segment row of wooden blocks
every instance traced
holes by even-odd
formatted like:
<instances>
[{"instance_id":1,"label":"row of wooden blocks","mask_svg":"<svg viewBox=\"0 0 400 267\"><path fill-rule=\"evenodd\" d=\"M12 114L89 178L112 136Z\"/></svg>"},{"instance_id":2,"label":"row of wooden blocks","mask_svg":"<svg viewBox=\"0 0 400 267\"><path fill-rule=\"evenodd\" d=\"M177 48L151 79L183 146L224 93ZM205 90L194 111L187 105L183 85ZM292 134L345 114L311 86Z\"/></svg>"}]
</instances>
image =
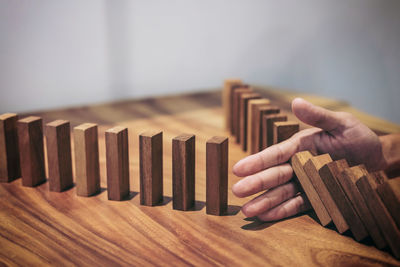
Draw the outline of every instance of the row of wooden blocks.
<instances>
[{"instance_id":1,"label":"row of wooden blocks","mask_svg":"<svg viewBox=\"0 0 400 267\"><path fill-rule=\"evenodd\" d=\"M382 249L388 246L396 257L400 259L400 178L388 179L384 172L375 172L371 173L362 165L350 167L345 159L333 161L329 154L315 156L308 151L303 151L294 155L291 160L291 164L300 184L322 225L325 226L333 222L338 232L343 233L350 230L355 240L360 241L370 236L378 249Z\"/></svg>"},{"instance_id":2,"label":"row of wooden blocks","mask_svg":"<svg viewBox=\"0 0 400 267\"><path fill-rule=\"evenodd\" d=\"M17 114L6 113L0 116L0 182L9 182L21 177L23 186L34 187L46 181L45 173L44 148L42 121L40 117L29 117L19 120ZM75 174L76 192L78 196L91 196L100 192L100 181L98 139L98 130L96 124L86 123L73 128L75 160ZM70 122L62 120L57 120L46 124L45 130L48 164L49 186L50 191L60 192L73 187L73 178L71 148ZM139 136L140 184L140 205L154 206L163 201L163 138L162 132L149 132L143 133ZM195 135L183 134L173 139L172 144L173 208L179 210L191 210L195 204ZM221 215L227 211L228 165L228 138L215 136L206 142L206 214ZM129 175L128 129L123 127L115 127L105 131L107 182L108 200L122 200L127 198L130 192Z\"/></svg>"},{"instance_id":3,"label":"row of wooden blocks","mask_svg":"<svg viewBox=\"0 0 400 267\"><path fill-rule=\"evenodd\" d=\"M237 79L225 80L223 94L223 103L225 115L225 123L226 127L235 138L236 143L240 144L243 151L248 151L252 154L256 153L272 145L280 142L289 138L294 134L299 131L299 125L297 122L289 121L287 115L281 113L279 107L271 104L270 99L262 98L259 93L254 92L250 86L242 83L242 81Z\"/></svg>"}]
</instances>

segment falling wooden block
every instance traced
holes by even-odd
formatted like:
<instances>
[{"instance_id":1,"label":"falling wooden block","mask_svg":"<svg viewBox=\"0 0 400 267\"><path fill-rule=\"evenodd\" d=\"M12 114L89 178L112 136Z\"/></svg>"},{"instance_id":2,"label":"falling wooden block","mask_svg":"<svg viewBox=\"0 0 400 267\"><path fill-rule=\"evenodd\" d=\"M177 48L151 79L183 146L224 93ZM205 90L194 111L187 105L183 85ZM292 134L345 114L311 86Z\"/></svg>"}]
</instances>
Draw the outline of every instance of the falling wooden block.
<instances>
[{"instance_id":1,"label":"falling wooden block","mask_svg":"<svg viewBox=\"0 0 400 267\"><path fill-rule=\"evenodd\" d=\"M18 121L18 138L19 146L22 181L23 186L33 187L38 185L46 181L45 172L44 155L43 136L42 119L38 117L31 116Z\"/></svg>"},{"instance_id":2,"label":"falling wooden block","mask_svg":"<svg viewBox=\"0 0 400 267\"><path fill-rule=\"evenodd\" d=\"M129 166L128 131L127 127L121 127L117 126L108 130L105 132L106 154L107 178L107 185L108 199L113 200L120 201L126 199L129 195L130 191L129 180Z\"/></svg>"},{"instance_id":3,"label":"falling wooden block","mask_svg":"<svg viewBox=\"0 0 400 267\"><path fill-rule=\"evenodd\" d=\"M369 234L378 248L382 248L386 246L386 243L379 229L377 222L371 213L366 204L356 185L357 180L358 180L363 176L369 174L363 165L359 165L346 169L336 176L342 188L351 202L353 206L363 223Z\"/></svg>"},{"instance_id":4,"label":"falling wooden block","mask_svg":"<svg viewBox=\"0 0 400 267\"><path fill-rule=\"evenodd\" d=\"M240 104L239 125L239 129L236 136L236 143L240 143L244 151L247 151L247 134L248 104L249 100L255 99L259 99L261 98L260 94L256 93L245 93L241 95Z\"/></svg>"},{"instance_id":5,"label":"falling wooden block","mask_svg":"<svg viewBox=\"0 0 400 267\"><path fill-rule=\"evenodd\" d=\"M252 151L253 141L254 136L257 136L254 132L253 126L255 123L256 119L254 115L256 112L256 108L259 107L269 106L270 105L270 101L269 100L264 98L265 99L253 99L248 101L248 110L247 115L248 113L247 120L247 149L250 153Z\"/></svg>"},{"instance_id":6,"label":"falling wooden block","mask_svg":"<svg viewBox=\"0 0 400 267\"><path fill-rule=\"evenodd\" d=\"M289 121L282 121L278 122L274 122L273 125L273 143L276 144L284 141L288 139L292 136L299 131L299 124L295 122Z\"/></svg>"},{"instance_id":7,"label":"falling wooden block","mask_svg":"<svg viewBox=\"0 0 400 267\"><path fill-rule=\"evenodd\" d=\"M0 182L10 182L20 177L21 177L20 161L18 145L18 134L17 127L18 115L13 113L7 113L0 115Z\"/></svg>"},{"instance_id":8,"label":"falling wooden block","mask_svg":"<svg viewBox=\"0 0 400 267\"><path fill-rule=\"evenodd\" d=\"M71 155L70 125L69 121L62 120L57 120L50 123L46 124L46 132L48 168L49 182L49 191L61 192L73 186L72 162Z\"/></svg>"},{"instance_id":9,"label":"falling wooden block","mask_svg":"<svg viewBox=\"0 0 400 267\"><path fill-rule=\"evenodd\" d=\"M350 201L347 197L340 184L336 177L345 169L350 167L349 166L346 160L342 159L337 161L330 162L325 165L319 170L319 174L325 184L325 185L347 223L354 237L358 241L365 239L368 235L368 233L355 209L353 207Z\"/></svg>"},{"instance_id":10,"label":"falling wooden block","mask_svg":"<svg viewBox=\"0 0 400 267\"><path fill-rule=\"evenodd\" d=\"M263 115L262 122L262 136L261 141L262 139L261 148L262 150L268 147L273 145L274 139L273 140L274 134L273 136L274 131L272 130L274 130L273 126L274 122L278 122L287 121L287 116L282 114L271 114L269 115Z\"/></svg>"},{"instance_id":11,"label":"falling wooden block","mask_svg":"<svg viewBox=\"0 0 400 267\"><path fill-rule=\"evenodd\" d=\"M224 81L224 86L222 99L222 103L225 115L225 123L226 129L231 129L232 117L232 93L234 86L242 85L242 81L239 79L228 79Z\"/></svg>"},{"instance_id":12,"label":"falling wooden block","mask_svg":"<svg viewBox=\"0 0 400 267\"><path fill-rule=\"evenodd\" d=\"M309 159L304 166L304 170L306 174L307 174L326 209L328 212L339 233L343 233L349 229L348 225L328 190L319 173L319 170L326 164L333 161L332 160L328 153L322 155L316 156Z\"/></svg>"},{"instance_id":13,"label":"falling wooden block","mask_svg":"<svg viewBox=\"0 0 400 267\"><path fill-rule=\"evenodd\" d=\"M252 92L252 89L249 87L242 87L242 86L233 91L233 105L232 122L233 134L237 139L238 135L240 138L240 119L241 109L240 111L241 105L241 97L243 94L247 94Z\"/></svg>"},{"instance_id":14,"label":"falling wooden block","mask_svg":"<svg viewBox=\"0 0 400 267\"><path fill-rule=\"evenodd\" d=\"M308 176L304 170L304 166L308 160L314 156L308 151L299 152L292 156L291 160L291 164L294 171L301 186L316 214L322 225L325 226L331 223L332 220L329 214L321 200L317 192Z\"/></svg>"},{"instance_id":15,"label":"falling wooden block","mask_svg":"<svg viewBox=\"0 0 400 267\"><path fill-rule=\"evenodd\" d=\"M206 146L206 213L213 215L223 215L227 210L227 206L228 196L227 192L228 188L228 138L215 136L207 141Z\"/></svg>"},{"instance_id":16,"label":"falling wooden block","mask_svg":"<svg viewBox=\"0 0 400 267\"><path fill-rule=\"evenodd\" d=\"M389 180L378 186L377 191L383 202L395 221L399 229L400 229L400 177Z\"/></svg>"},{"instance_id":17,"label":"falling wooden block","mask_svg":"<svg viewBox=\"0 0 400 267\"><path fill-rule=\"evenodd\" d=\"M84 123L74 128L73 132L74 134L75 167L76 183L76 188L77 195L87 197L95 194L100 191L100 178L99 163L98 140L98 132L97 125L92 123Z\"/></svg>"},{"instance_id":18,"label":"falling wooden block","mask_svg":"<svg viewBox=\"0 0 400 267\"><path fill-rule=\"evenodd\" d=\"M252 135L252 140L250 150L251 154L257 153L257 152L261 151L262 145L261 147L262 139L262 119L264 115L277 114L281 111L280 110L277 106L269 105L267 106L256 106L253 114Z\"/></svg>"},{"instance_id":19,"label":"falling wooden block","mask_svg":"<svg viewBox=\"0 0 400 267\"><path fill-rule=\"evenodd\" d=\"M163 151L162 132L149 131L144 133L139 136L140 164L140 205L153 206L163 201Z\"/></svg>"},{"instance_id":20,"label":"falling wooden block","mask_svg":"<svg viewBox=\"0 0 400 267\"><path fill-rule=\"evenodd\" d=\"M377 185L372 176L371 178L371 174L366 174L357 180L356 184L359 191L362 196L363 200L366 204L370 213L372 214L378 226L380 231L391 249L396 258L400 259L400 232L395 222L376 191Z\"/></svg>"},{"instance_id":21,"label":"falling wooden block","mask_svg":"<svg viewBox=\"0 0 400 267\"><path fill-rule=\"evenodd\" d=\"M172 165L173 187L173 209L186 211L194 207L195 201L195 136L188 134L183 134L174 138L172 142Z\"/></svg>"}]
</instances>

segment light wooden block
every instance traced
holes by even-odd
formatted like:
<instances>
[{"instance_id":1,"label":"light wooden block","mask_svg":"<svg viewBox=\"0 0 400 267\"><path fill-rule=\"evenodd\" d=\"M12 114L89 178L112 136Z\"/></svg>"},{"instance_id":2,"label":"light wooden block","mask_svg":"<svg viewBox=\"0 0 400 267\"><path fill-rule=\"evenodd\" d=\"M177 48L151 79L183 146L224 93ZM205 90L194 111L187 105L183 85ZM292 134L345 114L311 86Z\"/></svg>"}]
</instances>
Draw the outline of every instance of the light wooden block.
<instances>
[{"instance_id":1,"label":"light wooden block","mask_svg":"<svg viewBox=\"0 0 400 267\"><path fill-rule=\"evenodd\" d=\"M274 139L274 131L273 124L276 122L280 122L287 121L287 116L279 113L277 114L263 115L262 122L262 136L261 141L262 139L261 148L262 150L273 145Z\"/></svg>"},{"instance_id":2,"label":"light wooden block","mask_svg":"<svg viewBox=\"0 0 400 267\"><path fill-rule=\"evenodd\" d=\"M20 177L21 177L20 160L18 144L18 134L17 127L18 115L13 113L7 113L0 115L0 182L10 182Z\"/></svg>"},{"instance_id":3,"label":"light wooden block","mask_svg":"<svg viewBox=\"0 0 400 267\"><path fill-rule=\"evenodd\" d=\"M226 79L224 82L224 86L222 94L222 103L224 111L225 117L225 125L226 129L230 130L231 129L232 117L232 91L234 87L242 84L242 80L234 78L232 79Z\"/></svg>"},{"instance_id":4,"label":"light wooden block","mask_svg":"<svg viewBox=\"0 0 400 267\"><path fill-rule=\"evenodd\" d=\"M288 139L298 132L299 130L299 124L295 122L289 121L282 121L278 122L274 122L273 125L273 143L276 144L284 141Z\"/></svg>"},{"instance_id":5,"label":"light wooden block","mask_svg":"<svg viewBox=\"0 0 400 267\"><path fill-rule=\"evenodd\" d=\"M235 136L235 138L240 137L240 124L241 104L240 106L241 97L243 94L247 94L252 92L252 89L249 87L242 87L242 86L233 91L233 99L232 122L233 136Z\"/></svg>"},{"instance_id":6,"label":"light wooden block","mask_svg":"<svg viewBox=\"0 0 400 267\"><path fill-rule=\"evenodd\" d=\"M239 125L239 129L241 129L237 132L236 139L236 143L240 143L241 146L243 151L247 151L247 135L248 129L247 131L248 110L248 104L250 100L255 99L259 99L261 98L260 94L256 93L246 93L241 95L240 104Z\"/></svg>"},{"instance_id":7,"label":"light wooden block","mask_svg":"<svg viewBox=\"0 0 400 267\"><path fill-rule=\"evenodd\" d=\"M392 179L386 181L382 184L377 187L377 191L383 202L395 221L399 229L400 227L400 177Z\"/></svg>"},{"instance_id":8,"label":"light wooden block","mask_svg":"<svg viewBox=\"0 0 400 267\"><path fill-rule=\"evenodd\" d=\"M263 98L261 99L253 99L248 101L248 110L247 115L248 113L247 124L247 149L251 154L253 143L253 141L256 135L254 132L253 125L254 125L256 120L254 116L257 107L269 106L270 104L270 100Z\"/></svg>"},{"instance_id":9,"label":"light wooden block","mask_svg":"<svg viewBox=\"0 0 400 267\"><path fill-rule=\"evenodd\" d=\"M279 107L271 105L267 105L269 106L256 106L253 114L252 135L252 140L250 150L251 154L257 153L257 152L261 151L262 145L261 147L262 139L262 119L264 115L277 114L281 111L280 110Z\"/></svg>"}]
</instances>

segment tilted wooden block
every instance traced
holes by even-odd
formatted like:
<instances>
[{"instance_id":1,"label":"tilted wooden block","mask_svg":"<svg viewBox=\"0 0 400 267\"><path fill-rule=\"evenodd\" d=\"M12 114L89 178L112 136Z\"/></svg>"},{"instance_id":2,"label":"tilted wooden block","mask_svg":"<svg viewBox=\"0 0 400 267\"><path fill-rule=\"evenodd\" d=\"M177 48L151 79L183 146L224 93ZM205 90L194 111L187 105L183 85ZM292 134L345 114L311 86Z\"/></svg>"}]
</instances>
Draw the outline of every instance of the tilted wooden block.
<instances>
[{"instance_id":1,"label":"tilted wooden block","mask_svg":"<svg viewBox=\"0 0 400 267\"><path fill-rule=\"evenodd\" d=\"M319 173L319 170L326 164L333 161L332 160L328 153L323 155L315 156L308 160L304 166L304 171L308 176L317 192L321 200L333 221L339 233L343 233L349 229L348 225L328 190Z\"/></svg>"},{"instance_id":2,"label":"tilted wooden block","mask_svg":"<svg viewBox=\"0 0 400 267\"><path fill-rule=\"evenodd\" d=\"M46 132L48 167L49 183L49 191L61 192L73 186L72 162L71 153L70 122L63 120L57 120L50 123L46 124Z\"/></svg>"},{"instance_id":3,"label":"tilted wooden block","mask_svg":"<svg viewBox=\"0 0 400 267\"><path fill-rule=\"evenodd\" d=\"M163 199L163 136L162 132L150 131L143 133L139 136L140 164L140 201L141 205L152 206L156 205L164 200Z\"/></svg>"},{"instance_id":4,"label":"tilted wooden block","mask_svg":"<svg viewBox=\"0 0 400 267\"><path fill-rule=\"evenodd\" d=\"M228 193L227 195L228 185L228 138L224 137L217 137L217 136L208 140L206 144L206 213L214 215L222 215L227 211Z\"/></svg>"},{"instance_id":5,"label":"tilted wooden block","mask_svg":"<svg viewBox=\"0 0 400 267\"><path fill-rule=\"evenodd\" d=\"M268 147L273 145L274 139L273 140L274 137L273 132L274 134L274 129L273 127L275 122L278 122L287 121L287 116L279 113L277 114L263 115L262 122L262 136L261 140L262 140L261 148L262 150Z\"/></svg>"},{"instance_id":6,"label":"tilted wooden block","mask_svg":"<svg viewBox=\"0 0 400 267\"><path fill-rule=\"evenodd\" d=\"M378 186L377 191L386 207L392 216L396 223L399 229L400 229L400 177L388 180L382 184Z\"/></svg>"},{"instance_id":7,"label":"tilted wooden block","mask_svg":"<svg viewBox=\"0 0 400 267\"><path fill-rule=\"evenodd\" d=\"M195 136L190 134L183 134L174 138L172 142L172 165L173 187L173 209L180 210L188 210L194 207L195 201Z\"/></svg>"},{"instance_id":8,"label":"tilted wooden block","mask_svg":"<svg viewBox=\"0 0 400 267\"><path fill-rule=\"evenodd\" d=\"M113 200L120 201L126 199L129 195L130 191L129 176L129 162L128 129L125 127L121 127L117 126L108 130L105 132L106 154L107 180L107 185L108 199Z\"/></svg>"},{"instance_id":9,"label":"tilted wooden block","mask_svg":"<svg viewBox=\"0 0 400 267\"><path fill-rule=\"evenodd\" d=\"M274 122L273 125L273 143L276 144L284 141L288 139L293 136L293 135L299 131L299 124L295 122L289 121L282 121L280 122Z\"/></svg>"},{"instance_id":10,"label":"tilted wooden block","mask_svg":"<svg viewBox=\"0 0 400 267\"><path fill-rule=\"evenodd\" d=\"M250 153L251 152L253 144L253 139L256 135L254 132L253 126L255 123L256 119L254 115L255 112L257 107L269 106L271 102L267 99L263 98L264 99L253 99L248 101L248 110L247 115L248 113L247 120L247 149Z\"/></svg>"},{"instance_id":11,"label":"tilted wooden block","mask_svg":"<svg viewBox=\"0 0 400 267\"><path fill-rule=\"evenodd\" d=\"M225 123L226 129L231 130L232 116L232 91L234 87L242 84L242 81L239 79L228 79L224 81L224 88L222 94L222 103L225 115Z\"/></svg>"},{"instance_id":12,"label":"tilted wooden block","mask_svg":"<svg viewBox=\"0 0 400 267\"><path fill-rule=\"evenodd\" d=\"M300 184L301 184L302 188L322 225L325 226L331 223L332 220L329 214L321 200L311 181L307 175L304 170L304 166L308 160L314 156L308 151L303 151L299 152L292 156L291 160L291 164L294 171Z\"/></svg>"},{"instance_id":13,"label":"tilted wooden block","mask_svg":"<svg viewBox=\"0 0 400 267\"><path fill-rule=\"evenodd\" d=\"M22 181L23 186L33 187L38 185L46 181L45 173L44 154L43 136L42 119L38 117L31 116L18 121L18 138L19 146Z\"/></svg>"},{"instance_id":14,"label":"tilted wooden block","mask_svg":"<svg viewBox=\"0 0 400 267\"><path fill-rule=\"evenodd\" d=\"M240 143L243 150L247 152L247 130L248 108L248 104L249 100L255 99L259 99L261 98L260 94L256 93L246 93L241 95L240 103L240 107L239 122L240 120L239 127L239 131L237 132L236 139L236 143Z\"/></svg>"},{"instance_id":15,"label":"tilted wooden block","mask_svg":"<svg viewBox=\"0 0 400 267\"><path fill-rule=\"evenodd\" d=\"M369 174L363 165L360 165L345 169L337 177L337 178L344 191L358 214L369 234L375 243L378 248L382 248L386 246L386 243L380 231L376 221L372 215L365 202L356 185L357 180L358 180L363 176Z\"/></svg>"},{"instance_id":16,"label":"tilted wooden block","mask_svg":"<svg viewBox=\"0 0 400 267\"><path fill-rule=\"evenodd\" d=\"M13 113L7 113L0 115L0 182L10 182L20 177L21 177L20 161L18 145L18 136L17 127L18 115Z\"/></svg>"},{"instance_id":17,"label":"tilted wooden block","mask_svg":"<svg viewBox=\"0 0 400 267\"><path fill-rule=\"evenodd\" d=\"M240 102L242 94L247 94L252 92L252 90L250 87L246 86L247 87L240 87L233 91L233 108L232 121L233 135L237 138L240 133L240 116L241 112L240 108L241 108Z\"/></svg>"},{"instance_id":18,"label":"tilted wooden block","mask_svg":"<svg viewBox=\"0 0 400 267\"><path fill-rule=\"evenodd\" d=\"M354 237L358 241L365 239L368 235L368 233L355 209L353 207L350 201L347 197L340 184L336 177L345 169L350 167L349 166L346 160L342 159L337 161L330 162L323 166L319 171L320 176L325 184L325 185L347 223Z\"/></svg>"},{"instance_id":19,"label":"tilted wooden block","mask_svg":"<svg viewBox=\"0 0 400 267\"><path fill-rule=\"evenodd\" d=\"M380 232L388 244L396 258L400 259L400 232L395 223L389 212L376 192L377 186L375 179L371 177L371 174L366 174L357 180L356 185L364 200L367 205L370 212L374 216L375 220L379 227Z\"/></svg>"},{"instance_id":20,"label":"tilted wooden block","mask_svg":"<svg viewBox=\"0 0 400 267\"><path fill-rule=\"evenodd\" d=\"M252 133L251 154L257 153L257 152L261 151L262 135L262 119L264 115L277 114L281 111L280 110L279 107L271 105L267 106L256 106L255 111L253 114L253 126L252 124L253 129Z\"/></svg>"},{"instance_id":21,"label":"tilted wooden block","mask_svg":"<svg viewBox=\"0 0 400 267\"><path fill-rule=\"evenodd\" d=\"M97 125L92 123L85 123L75 127L73 131L74 135L75 166L76 184L76 189L77 195L87 197L95 194L100 191L100 179L99 162L98 139L98 132Z\"/></svg>"}]
</instances>

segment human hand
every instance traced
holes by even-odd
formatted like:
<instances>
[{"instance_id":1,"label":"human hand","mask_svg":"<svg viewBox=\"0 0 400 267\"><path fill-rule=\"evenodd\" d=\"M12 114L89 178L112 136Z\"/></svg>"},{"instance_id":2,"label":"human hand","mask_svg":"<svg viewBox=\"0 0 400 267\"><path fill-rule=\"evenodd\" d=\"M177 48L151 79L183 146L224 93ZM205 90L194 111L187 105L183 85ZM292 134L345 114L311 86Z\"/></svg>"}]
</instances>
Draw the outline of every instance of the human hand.
<instances>
[{"instance_id":1,"label":"human hand","mask_svg":"<svg viewBox=\"0 0 400 267\"><path fill-rule=\"evenodd\" d=\"M234 175L245 177L232 187L232 192L238 197L246 197L261 192L266 191L244 205L241 211L248 217L257 216L260 220L271 221L283 219L304 211L311 207L305 199L305 195L299 194L298 184L292 180L293 174L292 167L287 162L296 152L307 150L314 151L319 154L329 153L334 160L346 158L351 165L364 164L369 171L381 170L387 166L383 156L382 145L378 136L371 130L350 114L343 112L333 112L314 105L297 97L292 103L292 111L299 120L314 127L300 131L289 139L239 161L233 168Z\"/></svg>"}]
</instances>

